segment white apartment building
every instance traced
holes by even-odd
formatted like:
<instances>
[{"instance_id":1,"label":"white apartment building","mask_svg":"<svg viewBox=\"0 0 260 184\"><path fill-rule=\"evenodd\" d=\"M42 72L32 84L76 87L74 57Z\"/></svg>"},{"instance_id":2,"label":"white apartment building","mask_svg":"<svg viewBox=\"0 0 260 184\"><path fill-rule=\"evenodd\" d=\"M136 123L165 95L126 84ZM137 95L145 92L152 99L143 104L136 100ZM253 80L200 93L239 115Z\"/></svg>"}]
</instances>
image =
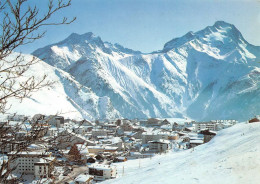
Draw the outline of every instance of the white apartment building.
<instances>
[{"instance_id":1,"label":"white apartment building","mask_svg":"<svg viewBox=\"0 0 260 184\"><path fill-rule=\"evenodd\" d=\"M23 152L19 152L17 155L16 152L12 152L8 154L8 157L17 156L10 164L11 169L12 168L16 168L12 171L15 173L22 174L31 174L36 176L37 177L41 177L48 176L51 174L53 166L52 167L53 162L56 158L52 157L50 152L37 151L25 151Z\"/></svg>"},{"instance_id":2,"label":"white apartment building","mask_svg":"<svg viewBox=\"0 0 260 184\"><path fill-rule=\"evenodd\" d=\"M195 126L195 131L199 131L207 129L212 131L216 131L230 127L236 124L238 122L235 120L213 120L209 122L194 122Z\"/></svg>"},{"instance_id":3,"label":"white apartment building","mask_svg":"<svg viewBox=\"0 0 260 184\"><path fill-rule=\"evenodd\" d=\"M143 133L142 134L142 144L146 144L151 141L157 141L161 139L168 140L170 135L170 133L168 132L145 132Z\"/></svg>"},{"instance_id":4,"label":"white apartment building","mask_svg":"<svg viewBox=\"0 0 260 184\"><path fill-rule=\"evenodd\" d=\"M217 123L215 122L197 122L193 123L195 124L195 131L199 131L207 129L209 130L216 131L217 129Z\"/></svg>"}]
</instances>

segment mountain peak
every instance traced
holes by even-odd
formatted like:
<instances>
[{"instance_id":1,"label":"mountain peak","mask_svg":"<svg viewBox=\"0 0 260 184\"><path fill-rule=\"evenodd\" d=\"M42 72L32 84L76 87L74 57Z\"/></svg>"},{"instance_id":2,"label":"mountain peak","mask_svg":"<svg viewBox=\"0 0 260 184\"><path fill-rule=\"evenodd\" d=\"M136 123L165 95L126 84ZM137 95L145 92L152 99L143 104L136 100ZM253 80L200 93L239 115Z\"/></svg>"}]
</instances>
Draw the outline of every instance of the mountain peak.
<instances>
[{"instance_id":1,"label":"mountain peak","mask_svg":"<svg viewBox=\"0 0 260 184\"><path fill-rule=\"evenodd\" d=\"M64 39L68 41L69 40L89 40L87 41L92 40L101 40L101 38L97 36L96 36L91 32L86 32L88 33L80 34L76 33L72 33L67 39Z\"/></svg>"},{"instance_id":2,"label":"mountain peak","mask_svg":"<svg viewBox=\"0 0 260 184\"><path fill-rule=\"evenodd\" d=\"M222 21L216 21L213 26L214 27L233 27L235 26L231 24L221 20Z\"/></svg>"},{"instance_id":3,"label":"mountain peak","mask_svg":"<svg viewBox=\"0 0 260 184\"><path fill-rule=\"evenodd\" d=\"M178 38L175 38L168 42L164 45L163 51L168 51L172 49L172 48L179 47L179 46L184 44L188 42L194 38L195 34L191 31L187 33L183 36Z\"/></svg>"},{"instance_id":4,"label":"mountain peak","mask_svg":"<svg viewBox=\"0 0 260 184\"><path fill-rule=\"evenodd\" d=\"M217 42L221 39L224 45L223 41L227 41L228 42L224 44L232 43L230 42L236 43L241 41L247 43L237 28L232 24L228 23L224 21L216 21L213 26L208 26L205 28L195 33L191 32L186 33L183 37L175 38L168 42L164 45L163 52L166 52L174 48L179 47L194 39L197 39L203 42L207 41L208 42ZM223 39L223 38L229 38L224 40Z\"/></svg>"}]
</instances>

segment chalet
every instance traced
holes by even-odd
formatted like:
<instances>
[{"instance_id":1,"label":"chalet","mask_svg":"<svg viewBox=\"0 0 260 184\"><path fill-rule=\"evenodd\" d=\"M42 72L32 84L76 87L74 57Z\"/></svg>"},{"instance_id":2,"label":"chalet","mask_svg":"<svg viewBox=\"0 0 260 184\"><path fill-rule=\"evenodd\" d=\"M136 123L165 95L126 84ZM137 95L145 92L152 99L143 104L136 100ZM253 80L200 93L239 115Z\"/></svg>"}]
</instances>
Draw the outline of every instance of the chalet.
<instances>
[{"instance_id":1,"label":"chalet","mask_svg":"<svg viewBox=\"0 0 260 184\"><path fill-rule=\"evenodd\" d=\"M90 157L87 159L87 163L95 163L96 161L96 159L92 157Z\"/></svg>"},{"instance_id":2,"label":"chalet","mask_svg":"<svg viewBox=\"0 0 260 184\"><path fill-rule=\"evenodd\" d=\"M55 127L59 128L63 127L64 123L64 118L63 116L51 115L52 116L47 116L49 117L45 118L45 121L49 123L51 126L55 126Z\"/></svg>"},{"instance_id":3,"label":"chalet","mask_svg":"<svg viewBox=\"0 0 260 184\"><path fill-rule=\"evenodd\" d=\"M153 118L149 118L147 121L146 127L147 126L160 126L161 125L161 121L159 119Z\"/></svg>"},{"instance_id":4,"label":"chalet","mask_svg":"<svg viewBox=\"0 0 260 184\"><path fill-rule=\"evenodd\" d=\"M117 150L120 150L118 151L123 150L123 142L121 138L119 137L114 137L110 139L109 138L110 143L109 146L113 147L117 147Z\"/></svg>"},{"instance_id":5,"label":"chalet","mask_svg":"<svg viewBox=\"0 0 260 184\"><path fill-rule=\"evenodd\" d=\"M58 132L58 136L56 140L59 148L63 149L69 147L73 146L75 144L83 144L87 142L87 139L84 137L73 132L69 130L65 130L63 131L59 133Z\"/></svg>"},{"instance_id":6,"label":"chalet","mask_svg":"<svg viewBox=\"0 0 260 184\"><path fill-rule=\"evenodd\" d=\"M109 131L116 131L117 127L117 125L113 124L106 124L102 125L102 128Z\"/></svg>"},{"instance_id":7,"label":"chalet","mask_svg":"<svg viewBox=\"0 0 260 184\"><path fill-rule=\"evenodd\" d=\"M120 156L122 157L116 157L114 160L114 162L126 162L127 160L127 158L125 157Z\"/></svg>"},{"instance_id":8,"label":"chalet","mask_svg":"<svg viewBox=\"0 0 260 184\"><path fill-rule=\"evenodd\" d=\"M95 159L99 161L103 161L104 160L104 156L101 154L99 154L95 156Z\"/></svg>"},{"instance_id":9,"label":"chalet","mask_svg":"<svg viewBox=\"0 0 260 184\"><path fill-rule=\"evenodd\" d=\"M144 131L144 129L139 127L134 127L133 132L132 130L133 134L133 135L130 136L133 137L137 139L141 139L142 138L142 134Z\"/></svg>"},{"instance_id":10,"label":"chalet","mask_svg":"<svg viewBox=\"0 0 260 184\"><path fill-rule=\"evenodd\" d=\"M199 134L203 134L204 136L204 143L206 143L210 141L214 136L216 136L217 133L213 131L207 130L203 130L199 132Z\"/></svg>"},{"instance_id":11,"label":"chalet","mask_svg":"<svg viewBox=\"0 0 260 184\"><path fill-rule=\"evenodd\" d=\"M254 119L249 120L249 124L250 123L260 122L260 119L256 118L252 118Z\"/></svg>"},{"instance_id":12,"label":"chalet","mask_svg":"<svg viewBox=\"0 0 260 184\"><path fill-rule=\"evenodd\" d=\"M190 148L191 148L195 147L204 143L205 142L201 139L194 139L190 140Z\"/></svg>"},{"instance_id":13,"label":"chalet","mask_svg":"<svg viewBox=\"0 0 260 184\"><path fill-rule=\"evenodd\" d=\"M172 130L175 131L182 131L183 130L185 126L183 125L177 124L179 123L174 122L172 126Z\"/></svg>"},{"instance_id":14,"label":"chalet","mask_svg":"<svg viewBox=\"0 0 260 184\"><path fill-rule=\"evenodd\" d=\"M91 182L93 179L94 178L88 175L81 174L77 176L74 180L75 184L90 184L93 182Z\"/></svg>"},{"instance_id":15,"label":"chalet","mask_svg":"<svg viewBox=\"0 0 260 184\"><path fill-rule=\"evenodd\" d=\"M179 138L179 134L175 133L172 133L168 135L168 140L178 140Z\"/></svg>"},{"instance_id":16,"label":"chalet","mask_svg":"<svg viewBox=\"0 0 260 184\"><path fill-rule=\"evenodd\" d=\"M107 179L111 179L116 177L117 171L115 166L107 165L94 164L89 166L89 175L95 176L94 177L94 181L103 181Z\"/></svg>"},{"instance_id":17,"label":"chalet","mask_svg":"<svg viewBox=\"0 0 260 184\"><path fill-rule=\"evenodd\" d=\"M129 152L128 158L132 159L136 159L143 158L141 153L139 152Z\"/></svg>"},{"instance_id":18,"label":"chalet","mask_svg":"<svg viewBox=\"0 0 260 184\"><path fill-rule=\"evenodd\" d=\"M118 148L116 147L109 146L105 146L104 152L107 152L114 153L118 151Z\"/></svg>"},{"instance_id":19,"label":"chalet","mask_svg":"<svg viewBox=\"0 0 260 184\"><path fill-rule=\"evenodd\" d=\"M81 127L81 125L84 126L94 126L94 123L91 122L86 120L81 120L83 121L79 121L78 123Z\"/></svg>"},{"instance_id":20,"label":"chalet","mask_svg":"<svg viewBox=\"0 0 260 184\"><path fill-rule=\"evenodd\" d=\"M149 144L149 151L154 153L158 153L167 151L167 150L171 149L171 146L170 141L161 139L157 141L150 141Z\"/></svg>"},{"instance_id":21,"label":"chalet","mask_svg":"<svg viewBox=\"0 0 260 184\"><path fill-rule=\"evenodd\" d=\"M166 119L162 121L161 124L162 125L171 125L171 123Z\"/></svg>"},{"instance_id":22,"label":"chalet","mask_svg":"<svg viewBox=\"0 0 260 184\"><path fill-rule=\"evenodd\" d=\"M188 132L192 132L192 129L187 127L185 127L183 131Z\"/></svg>"},{"instance_id":23,"label":"chalet","mask_svg":"<svg viewBox=\"0 0 260 184\"><path fill-rule=\"evenodd\" d=\"M176 133L180 136L178 137L184 137L188 135L188 133L184 132L178 132Z\"/></svg>"},{"instance_id":24,"label":"chalet","mask_svg":"<svg viewBox=\"0 0 260 184\"><path fill-rule=\"evenodd\" d=\"M89 153L97 155L99 152L104 152L105 149L104 146L100 145L95 145L97 146L87 146L89 151Z\"/></svg>"}]
</instances>

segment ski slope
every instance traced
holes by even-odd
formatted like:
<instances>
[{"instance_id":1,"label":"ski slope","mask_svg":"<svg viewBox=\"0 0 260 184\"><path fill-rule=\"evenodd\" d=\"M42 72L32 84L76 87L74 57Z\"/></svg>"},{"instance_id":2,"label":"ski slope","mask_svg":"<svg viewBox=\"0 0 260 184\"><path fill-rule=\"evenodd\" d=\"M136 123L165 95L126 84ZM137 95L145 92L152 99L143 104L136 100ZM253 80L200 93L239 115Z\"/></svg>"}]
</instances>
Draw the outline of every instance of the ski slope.
<instances>
[{"instance_id":1,"label":"ski slope","mask_svg":"<svg viewBox=\"0 0 260 184\"><path fill-rule=\"evenodd\" d=\"M167 184L177 183L182 184L209 184L233 184L258 183L260 180L259 170L260 172L260 138L259 134L260 130L260 122L249 124L244 123L238 124L230 128L219 131L216 137L215 137L209 142L203 145L195 147L194 151L192 150L178 151L156 156L151 159L132 160L122 163L117 164L119 174L119 178L102 182L105 184L115 183L134 184L156 184L160 183ZM124 175L122 172L124 166Z\"/></svg>"}]
</instances>

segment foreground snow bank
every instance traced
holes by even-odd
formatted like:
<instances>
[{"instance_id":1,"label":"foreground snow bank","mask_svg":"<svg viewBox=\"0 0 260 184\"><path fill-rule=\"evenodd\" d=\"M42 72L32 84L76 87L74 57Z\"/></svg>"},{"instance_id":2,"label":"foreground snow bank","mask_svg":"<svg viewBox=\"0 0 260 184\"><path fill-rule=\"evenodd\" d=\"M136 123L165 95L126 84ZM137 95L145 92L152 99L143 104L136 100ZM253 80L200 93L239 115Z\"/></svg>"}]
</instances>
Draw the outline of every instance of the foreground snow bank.
<instances>
[{"instance_id":1,"label":"foreground snow bank","mask_svg":"<svg viewBox=\"0 0 260 184\"><path fill-rule=\"evenodd\" d=\"M260 130L260 122L257 123L249 124L242 123L221 131L220 131L216 137L206 144L196 147L194 151L190 150L168 153L170 154L157 156L151 159L147 159L141 160L141 165L139 160L135 160L124 163L124 173L121 172L123 165L118 165L119 173L119 178L115 180L108 180L103 183L129 183L133 184L138 183L164 183L197 184L195 183L206 184L210 183L213 184L232 184L257 183L260 179L259 171L260 169L260 138L259 134Z\"/></svg>"}]
</instances>

